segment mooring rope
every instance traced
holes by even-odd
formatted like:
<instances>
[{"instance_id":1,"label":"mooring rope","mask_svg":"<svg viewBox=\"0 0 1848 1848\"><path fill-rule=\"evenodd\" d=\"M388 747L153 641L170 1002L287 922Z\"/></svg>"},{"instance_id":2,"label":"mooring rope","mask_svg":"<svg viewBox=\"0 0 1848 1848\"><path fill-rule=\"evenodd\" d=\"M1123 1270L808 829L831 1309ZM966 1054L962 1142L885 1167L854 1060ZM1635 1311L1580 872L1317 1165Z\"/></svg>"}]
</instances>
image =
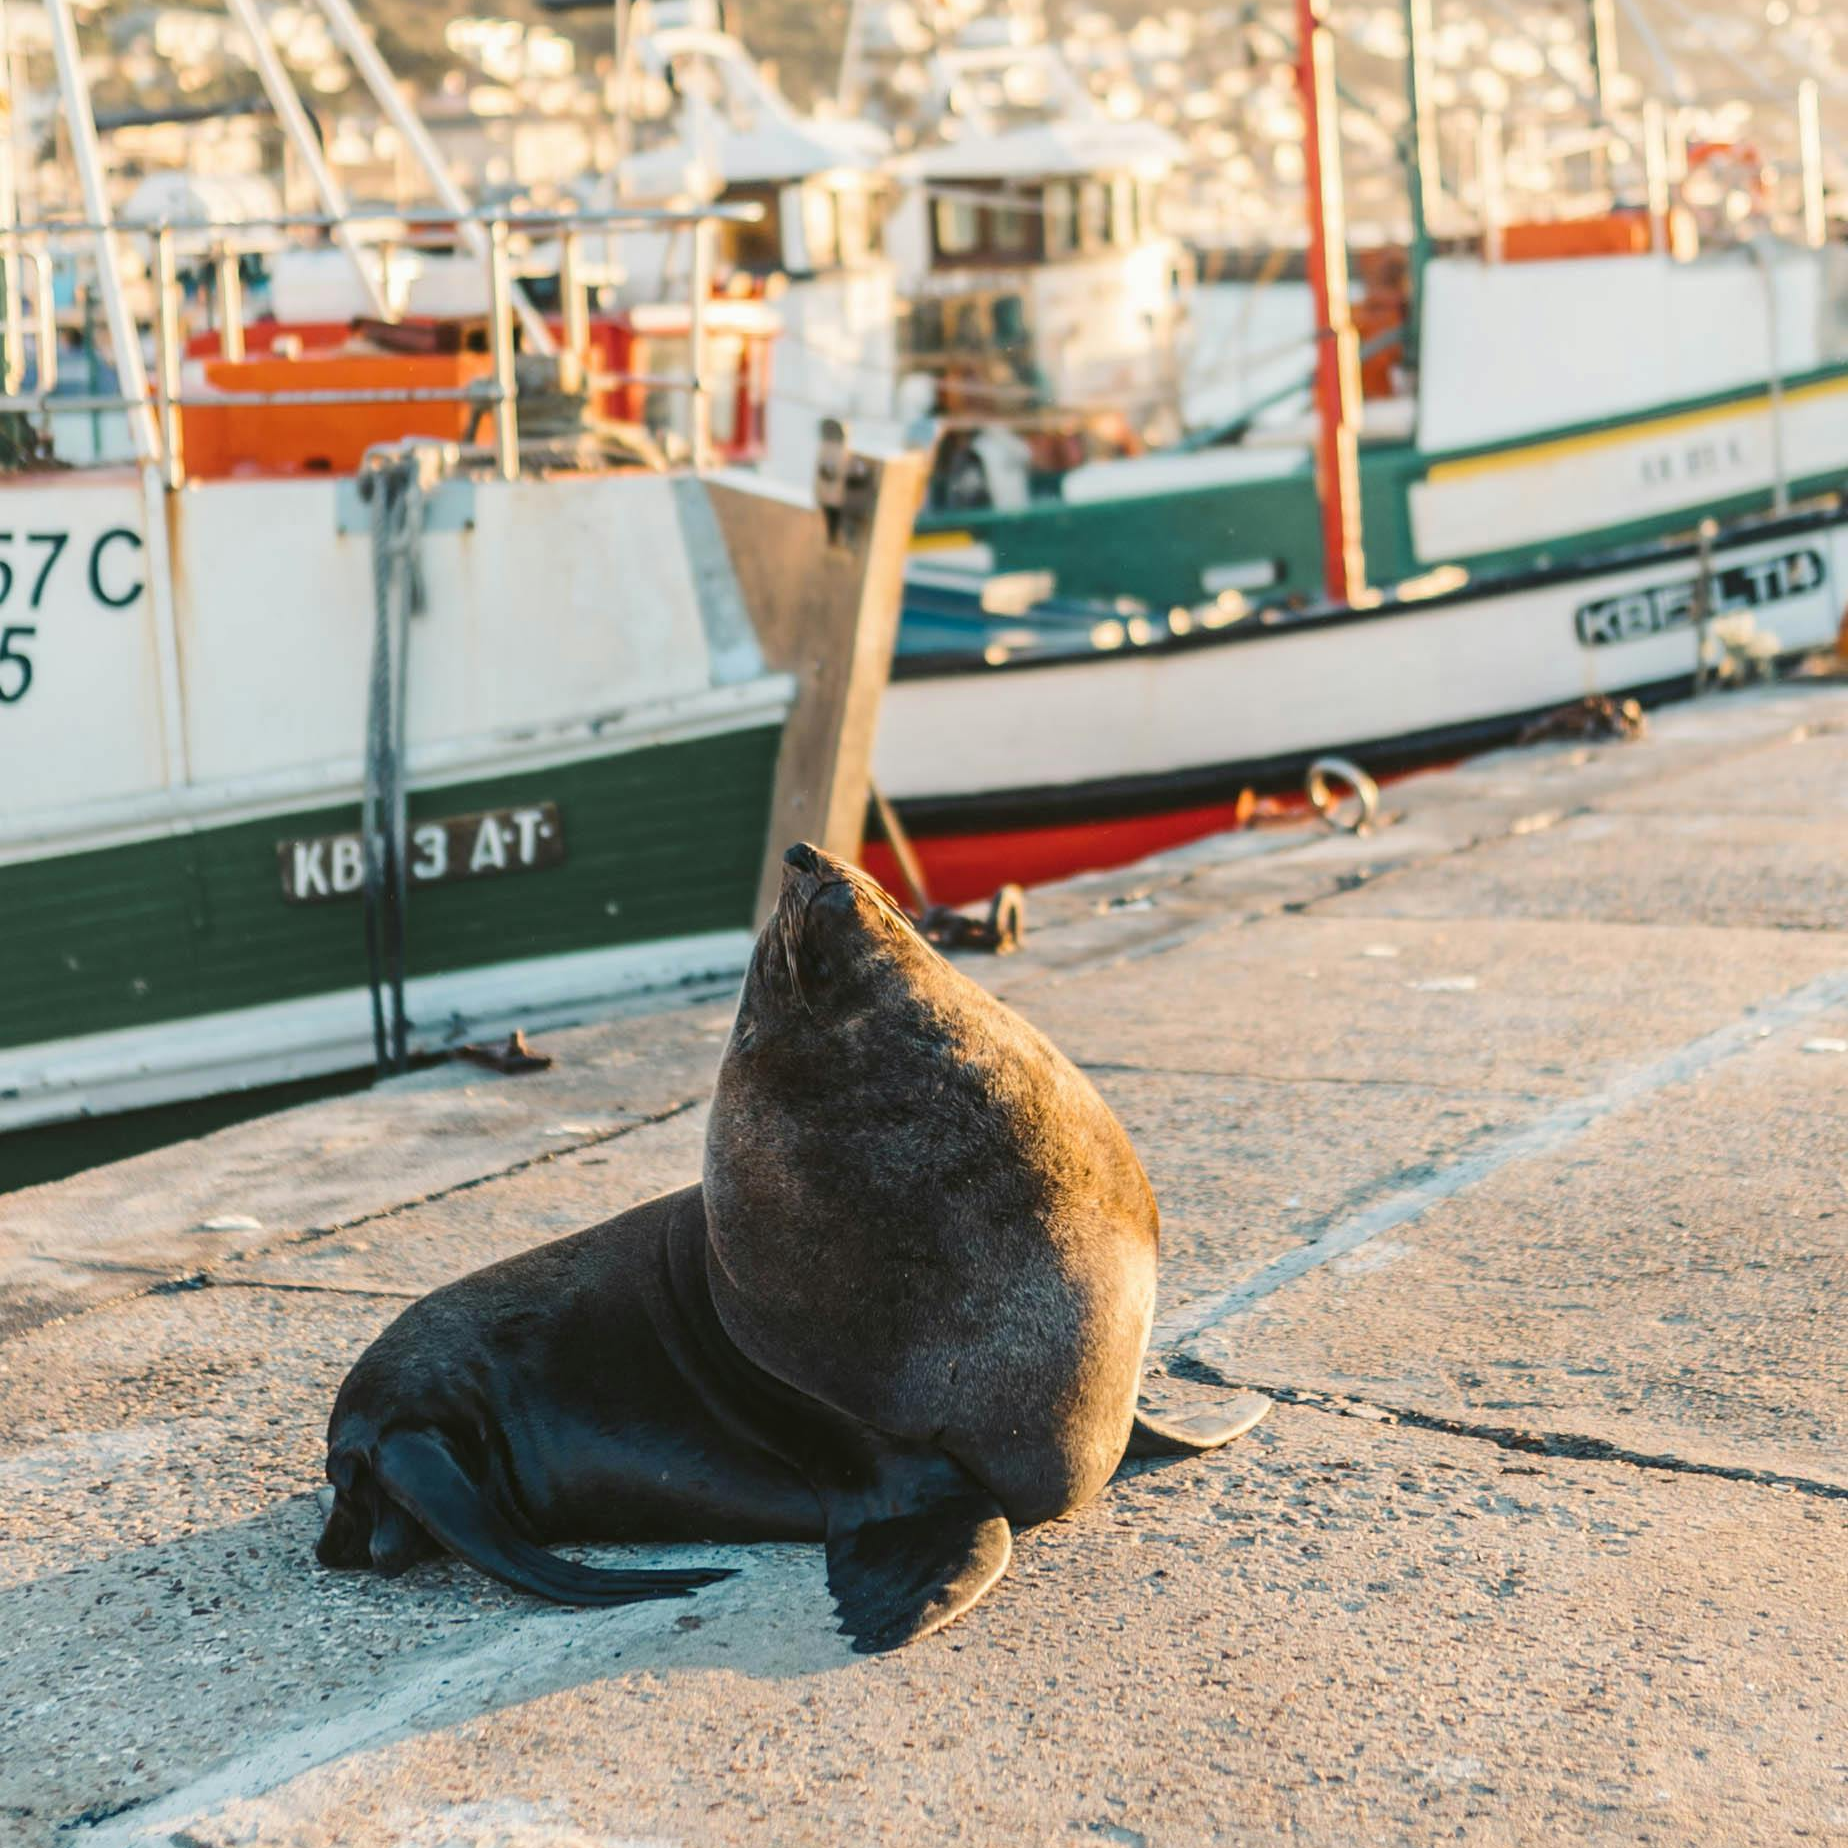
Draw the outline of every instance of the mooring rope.
<instances>
[{"instance_id":1,"label":"mooring rope","mask_svg":"<svg viewBox=\"0 0 1848 1848\"><path fill-rule=\"evenodd\" d=\"M359 479L359 492L370 508L375 621L369 683L362 811L364 920L376 1066L380 1071L401 1072L407 1068L407 1022L404 1001L406 923L408 907L407 796L404 773L409 622L426 607L421 545L427 499L447 467L447 453L441 444L413 444L367 454Z\"/></svg>"}]
</instances>

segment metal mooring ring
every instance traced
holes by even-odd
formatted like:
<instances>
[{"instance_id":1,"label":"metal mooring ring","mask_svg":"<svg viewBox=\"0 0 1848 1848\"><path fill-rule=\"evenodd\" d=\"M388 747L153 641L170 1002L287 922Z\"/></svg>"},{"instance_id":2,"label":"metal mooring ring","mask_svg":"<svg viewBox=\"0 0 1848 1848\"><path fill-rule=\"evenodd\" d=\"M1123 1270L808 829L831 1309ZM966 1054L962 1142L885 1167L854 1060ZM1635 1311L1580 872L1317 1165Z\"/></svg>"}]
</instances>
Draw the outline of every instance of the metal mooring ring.
<instances>
[{"instance_id":1,"label":"metal mooring ring","mask_svg":"<svg viewBox=\"0 0 1848 1848\"><path fill-rule=\"evenodd\" d=\"M1369 828L1377 818L1379 807L1379 790L1373 779L1349 760L1326 755L1314 761L1308 770L1306 784L1309 799L1323 821L1332 828L1358 834ZM1331 794L1331 782L1349 789L1358 802L1358 812L1349 820L1341 813L1346 804Z\"/></svg>"}]
</instances>

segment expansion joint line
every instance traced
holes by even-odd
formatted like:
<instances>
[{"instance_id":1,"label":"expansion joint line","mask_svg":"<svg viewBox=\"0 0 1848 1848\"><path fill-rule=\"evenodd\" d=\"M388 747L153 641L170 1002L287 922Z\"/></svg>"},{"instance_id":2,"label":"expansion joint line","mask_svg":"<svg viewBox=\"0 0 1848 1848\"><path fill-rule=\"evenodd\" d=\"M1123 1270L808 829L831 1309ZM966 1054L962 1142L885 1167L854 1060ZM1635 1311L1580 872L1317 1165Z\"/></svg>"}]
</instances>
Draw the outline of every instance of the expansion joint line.
<instances>
[{"instance_id":1,"label":"expansion joint line","mask_svg":"<svg viewBox=\"0 0 1848 1848\"><path fill-rule=\"evenodd\" d=\"M279 1250L349 1232L393 1218L613 1142L639 1131L669 1122L700 1105L704 1096L680 1100L655 1113L642 1115L611 1128L516 1161L505 1166L353 1218L307 1229L274 1247Z\"/></svg>"},{"instance_id":2,"label":"expansion joint line","mask_svg":"<svg viewBox=\"0 0 1848 1848\"><path fill-rule=\"evenodd\" d=\"M703 1098L682 1099L657 1112L642 1116L488 1172L350 1219L307 1229L261 1247L263 1255L283 1253L312 1242L357 1230L615 1141L635 1132L673 1120L698 1106ZM176 1274L119 1261L93 1259L85 1261L85 1269L145 1281L145 1285L81 1304L54 1319L64 1324L143 1298L178 1295L211 1288L231 1287L392 1298L415 1298L425 1292L374 1287L237 1277L207 1268Z\"/></svg>"},{"instance_id":3,"label":"expansion joint line","mask_svg":"<svg viewBox=\"0 0 1848 1848\"><path fill-rule=\"evenodd\" d=\"M1165 1370L1173 1377L1229 1390L1259 1391L1281 1402L1340 1418L1384 1414L1384 1421L1489 1445L1505 1452L1567 1460L1617 1464L1646 1471L1738 1482L1830 1501L1848 1502L1848 1485L1754 1467L1701 1462L1668 1453L1645 1452L1579 1433L1541 1431L1448 1418L1411 1408L1271 1383L1231 1379L1214 1366L1189 1354L1170 1359Z\"/></svg>"},{"instance_id":4,"label":"expansion joint line","mask_svg":"<svg viewBox=\"0 0 1848 1848\"><path fill-rule=\"evenodd\" d=\"M1399 1187L1310 1242L1290 1250L1255 1273L1203 1302L1182 1306L1158 1322L1151 1338L1156 1347L1173 1351L1214 1330L1315 1269L1366 1246L1385 1233L1412 1224L1442 1202L1467 1191L1509 1165L1555 1152L1613 1114L1642 1102L1675 1085L1690 1083L1725 1061L1814 1016L1848 1004L1848 972L1834 972L1764 1001L1739 1017L1645 1065L1619 1075L1597 1092L1563 1101L1533 1120L1496 1132L1413 1185Z\"/></svg>"}]
</instances>

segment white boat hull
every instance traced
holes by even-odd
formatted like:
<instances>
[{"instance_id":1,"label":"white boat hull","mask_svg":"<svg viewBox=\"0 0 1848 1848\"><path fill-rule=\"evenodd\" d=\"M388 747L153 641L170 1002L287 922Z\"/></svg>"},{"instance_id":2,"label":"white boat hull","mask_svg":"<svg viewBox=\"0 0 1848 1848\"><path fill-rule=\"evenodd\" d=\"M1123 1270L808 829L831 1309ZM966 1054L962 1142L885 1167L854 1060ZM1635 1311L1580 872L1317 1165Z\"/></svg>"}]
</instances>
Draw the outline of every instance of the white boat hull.
<instances>
[{"instance_id":1,"label":"white boat hull","mask_svg":"<svg viewBox=\"0 0 1848 1848\"><path fill-rule=\"evenodd\" d=\"M1688 549L1618 566L1585 569L1370 610L1340 611L1266 628L1254 617L1234 626L1062 659L935 671L922 662L888 691L874 761L882 787L926 831L1084 817L1120 803L1156 808L1165 789L1184 800L1298 771L1318 751L1374 745L1403 759L1419 744L1491 735L1496 724L1593 695L1669 686L1694 674L1697 646L1690 605L1697 563ZM1748 612L1786 654L1828 643L1836 634L1848 585L1848 525L1809 521L1764 528L1714 552L1718 611Z\"/></svg>"}]
</instances>

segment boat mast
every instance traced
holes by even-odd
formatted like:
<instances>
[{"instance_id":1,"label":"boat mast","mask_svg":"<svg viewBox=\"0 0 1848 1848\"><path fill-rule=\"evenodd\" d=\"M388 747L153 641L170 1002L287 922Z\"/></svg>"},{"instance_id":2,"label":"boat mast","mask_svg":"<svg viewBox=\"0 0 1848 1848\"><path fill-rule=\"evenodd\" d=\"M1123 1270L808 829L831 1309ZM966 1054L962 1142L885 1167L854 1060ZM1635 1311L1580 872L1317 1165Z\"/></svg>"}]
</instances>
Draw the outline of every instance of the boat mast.
<instances>
[{"instance_id":1,"label":"boat mast","mask_svg":"<svg viewBox=\"0 0 1848 1848\"><path fill-rule=\"evenodd\" d=\"M836 102L843 115L853 115L861 106L862 75L863 0L850 0L847 24L837 81Z\"/></svg>"},{"instance_id":2,"label":"boat mast","mask_svg":"<svg viewBox=\"0 0 1848 1848\"><path fill-rule=\"evenodd\" d=\"M1615 0L1589 0L1589 50L1594 82L1595 126L1607 132L1614 119L1619 61ZM1610 146L1607 138L1599 142L1594 164L1595 181L1601 188L1610 184Z\"/></svg>"},{"instance_id":3,"label":"boat mast","mask_svg":"<svg viewBox=\"0 0 1848 1848\"><path fill-rule=\"evenodd\" d=\"M101 151L68 0L47 0L46 12L73 157L77 166L85 213L95 239L98 290L103 299L120 393L138 462L150 466L161 458L162 446L149 396L138 330L124 291L120 254L105 178Z\"/></svg>"},{"instance_id":4,"label":"boat mast","mask_svg":"<svg viewBox=\"0 0 1848 1848\"><path fill-rule=\"evenodd\" d=\"M615 196L620 203L628 196L628 162L633 149L633 127L630 94L631 37L633 29L633 0L613 0L612 13L614 72L613 124Z\"/></svg>"},{"instance_id":5,"label":"boat mast","mask_svg":"<svg viewBox=\"0 0 1848 1848\"><path fill-rule=\"evenodd\" d=\"M1814 78L1805 78L1798 88L1798 133L1804 242L1809 248L1821 250L1827 239L1819 86Z\"/></svg>"},{"instance_id":6,"label":"boat mast","mask_svg":"<svg viewBox=\"0 0 1848 1848\"><path fill-rule=\"evenodd\" d=\"M1349 297L1345 215L1335 87L1334 41L1327 22L1328 0L1297 0L1298 53L1297 76L1303 112L1309 277L1313 294L1317 349L1316 394L1319 428L1316 471L1322 530L1324 596L1335 602L1352 603L1365 591L1365 563L1360 523L1357 422L1360 398L1358 350Z\"/></svg>"},{"instance_id":7,"label":"boat mast","mask_svg":"<svg viewBox=\"0 0 1848 1848\"><path fill-rule=\"evenodd\" d=\"M332 238L346 254L374 315L383 320L395 319L386 297L384 274L368 263L350 223L348 201L325 159L314 129L276 49L258 0L227 0L228 7L249 41L257 74L292 148L309 175L323 214L336 221L331 230Z\"/></svg>"},{"instance_id":8,"label":"boat mast","mask_svg":"<svg viewBox=\"0 0 1848 1848\"><path fill-rule=\"evenodd\" d=\"M394 77L347 0L317 0L334 40L340 44L380 109L420 167L444 210L455 215L458 235L476 257L489 260L491 237L449 172L418 113L398 87ZM557 346L545 322L517 281L511 282L512 300L530 351L548 357L556 356Z\"/></svg>"},{"instance_id":9,"label":"boat mast","mask_svg":"<svg viewBox=\"0 0 1848 1848\"><path fill-rule=\"evenodd\" d=\"M3 365L0 369L7 395L19 393L24 379L23 325L20 310L20 254L15 234L19 225L15 170L15 119L20 100L12 82L11 30L5 0L0 0L0 229L8 234L4 252L0 257L0 272L4 278L5 324Z\"/></svg>"},{"instance_id":10,"label":"boat mast","mask_svg":"<svg viewBox=\"0 0 1848 1848\"><path fill-rule=\"evenodd\" d=\"M1431 253L1431 223L1440 208L1440 158L1431 103L1430 43L1432 30L1431 0L1404 0L1407 47L1406 75L1408 118L1402 145L1410 217L1409 278L1408 303L1402 350L1410 366L1417 367L1419 357L1419 321L1423 298L1425 268Z\"/></svg>"}]
</instances>

